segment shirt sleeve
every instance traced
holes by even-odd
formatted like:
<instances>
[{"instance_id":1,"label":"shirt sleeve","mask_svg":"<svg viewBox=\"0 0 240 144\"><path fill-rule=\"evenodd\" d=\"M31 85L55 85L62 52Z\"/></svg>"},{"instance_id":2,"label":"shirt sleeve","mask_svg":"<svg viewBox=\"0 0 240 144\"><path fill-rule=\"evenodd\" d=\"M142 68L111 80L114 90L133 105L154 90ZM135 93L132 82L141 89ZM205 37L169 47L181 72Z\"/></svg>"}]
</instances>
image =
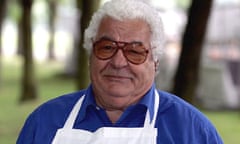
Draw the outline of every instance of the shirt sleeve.
<instances>
[{"instance_id":1,"label":"shirt sleeve","mask_svg":"<svg viewBox=\"0 0 240 144\"><path fill-rule=\"evenodd\" d=\"M202 128L202 131L203 135L204 135L202 139L206 141L203 143L210 144L223 144L223 142L215 127L209 122L208 126Z\"/></svg>"},{"instance_id":2,"label":"shirt sleeve","mask_svg":"<svg viewBox=\"0 0 240 144\"><path fill-rule=\"evenodd\" d=\"M179 98L179 97L171 95L167 93L162 93L161 96L160 107L158 119L156 127L158 128L158 143L169 143L192 144L223 144L223 142L215 127L205 115L197 109L188 103Z\"/></svg>"},{"instance_id":3,"label":"shirt sleeve","mask_svg":"<svg viewBox=\"0 0 240 144\"><path fill-rule=\"evenodd\" d=\"M17 140L16 144L32 144L34 143L34 139L36 127L36 118L32 113L27 119L21 131Z\"/></svg>"}]
</instances>

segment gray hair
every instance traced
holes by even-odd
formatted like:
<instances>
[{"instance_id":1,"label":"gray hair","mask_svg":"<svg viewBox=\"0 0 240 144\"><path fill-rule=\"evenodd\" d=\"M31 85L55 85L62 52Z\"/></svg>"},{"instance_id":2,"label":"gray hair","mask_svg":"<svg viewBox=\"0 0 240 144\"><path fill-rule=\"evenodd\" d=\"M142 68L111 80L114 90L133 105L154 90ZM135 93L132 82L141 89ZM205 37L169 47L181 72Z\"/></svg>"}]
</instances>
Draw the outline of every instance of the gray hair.
<instances>
[{"instance_id":1,"label":"gray hair","mask_svg":"<svg viewBox=\"0 0 240 144\"><path fill-rule=\"evenodd\" d=\"M98 30L100 24L102 19L107 16L118 20L133 19L140 19L145 21L149 24L151 31L151 41L150 43L152 50L154 61L156 62L161 58L161 54L163 53L164 42L165 40L164 35L163 26L160 14L156 9L149 4L148 4L146 0L112 0L110 1L105 3L93 16L88 28L85 30L83 47L89 51L87 52L91 52L92 48L92 41L95 40Z\"/></svg>"}]
</instances>

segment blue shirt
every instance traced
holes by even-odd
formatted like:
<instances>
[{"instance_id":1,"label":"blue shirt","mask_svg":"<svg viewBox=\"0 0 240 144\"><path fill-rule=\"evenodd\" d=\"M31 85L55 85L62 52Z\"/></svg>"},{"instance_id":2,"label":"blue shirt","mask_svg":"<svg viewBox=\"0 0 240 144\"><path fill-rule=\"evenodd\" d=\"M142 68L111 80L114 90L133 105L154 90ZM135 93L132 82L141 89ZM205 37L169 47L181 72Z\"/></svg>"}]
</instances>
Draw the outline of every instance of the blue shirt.
<instances>
[{"instance_id":1,"label":"blue shirt","mask_svg":"<svg viewBox=\"0 0 240 144\"><path fill-rule=\"evenodd\" d=\"M17 144L50 144L52 141L58 129L63 127L68 116L75 104L79 99L79 98L85 94L85 98L81 108L75 121L74 128L87 130L93 132L102 127L143 127L144 122L147 109L150 109L150 116L152 120L154 112L154 92L155 88L154 84L151 88L141 100L138 104L128 107L117 122L113 124L109 119L104 109L97 106L93 95L91 84L88 89L65 95L49 101L39 107L32 113L30 115L26 121L18 138ZM176 143L181 144L221 144L223 143L215 128L207 118L198 110L178 97L163 91L158 91L160 98L160 103L155 126L158 130L157 144L172 144Z\"/></svg>"}]
</instances>

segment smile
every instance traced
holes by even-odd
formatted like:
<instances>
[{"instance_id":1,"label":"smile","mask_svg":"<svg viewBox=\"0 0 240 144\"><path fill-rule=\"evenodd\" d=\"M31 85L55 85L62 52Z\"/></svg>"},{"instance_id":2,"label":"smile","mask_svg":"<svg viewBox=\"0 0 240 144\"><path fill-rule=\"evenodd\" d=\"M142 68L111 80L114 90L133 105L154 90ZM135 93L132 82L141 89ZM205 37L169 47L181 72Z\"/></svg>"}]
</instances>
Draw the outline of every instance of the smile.
<instances>
[{"instance_id":1,"label":"smile","mask_svg":"<svg viewBox=\"0 0 240 144\"><path fill-rule=\"evenodd\" d=\"M126 76L112 75L105 75L104 77L111 81L121 81L130 80L131 78Z\"/></svg>"}]
</instances>

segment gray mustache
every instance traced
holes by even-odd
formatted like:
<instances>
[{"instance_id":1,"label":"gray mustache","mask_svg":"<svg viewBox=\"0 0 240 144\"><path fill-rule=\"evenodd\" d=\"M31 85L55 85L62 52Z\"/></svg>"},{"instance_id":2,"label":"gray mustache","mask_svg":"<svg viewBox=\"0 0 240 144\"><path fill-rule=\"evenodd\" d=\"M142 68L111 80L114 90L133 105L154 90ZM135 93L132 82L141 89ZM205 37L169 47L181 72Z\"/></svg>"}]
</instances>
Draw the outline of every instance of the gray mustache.
<instances>
[{"instance_id":1,"label":"gray mustache","mask_svg":"<svg viewBox=\"0 0 240 144\"><path fill-rule=\"evenodd\" d=\"M133 78L135 76L133 74L128 71L124 70L109 69L106 69L102 71L102 74L108 76L123 77L129 78Z\"/></svg>"}]
</instances>

